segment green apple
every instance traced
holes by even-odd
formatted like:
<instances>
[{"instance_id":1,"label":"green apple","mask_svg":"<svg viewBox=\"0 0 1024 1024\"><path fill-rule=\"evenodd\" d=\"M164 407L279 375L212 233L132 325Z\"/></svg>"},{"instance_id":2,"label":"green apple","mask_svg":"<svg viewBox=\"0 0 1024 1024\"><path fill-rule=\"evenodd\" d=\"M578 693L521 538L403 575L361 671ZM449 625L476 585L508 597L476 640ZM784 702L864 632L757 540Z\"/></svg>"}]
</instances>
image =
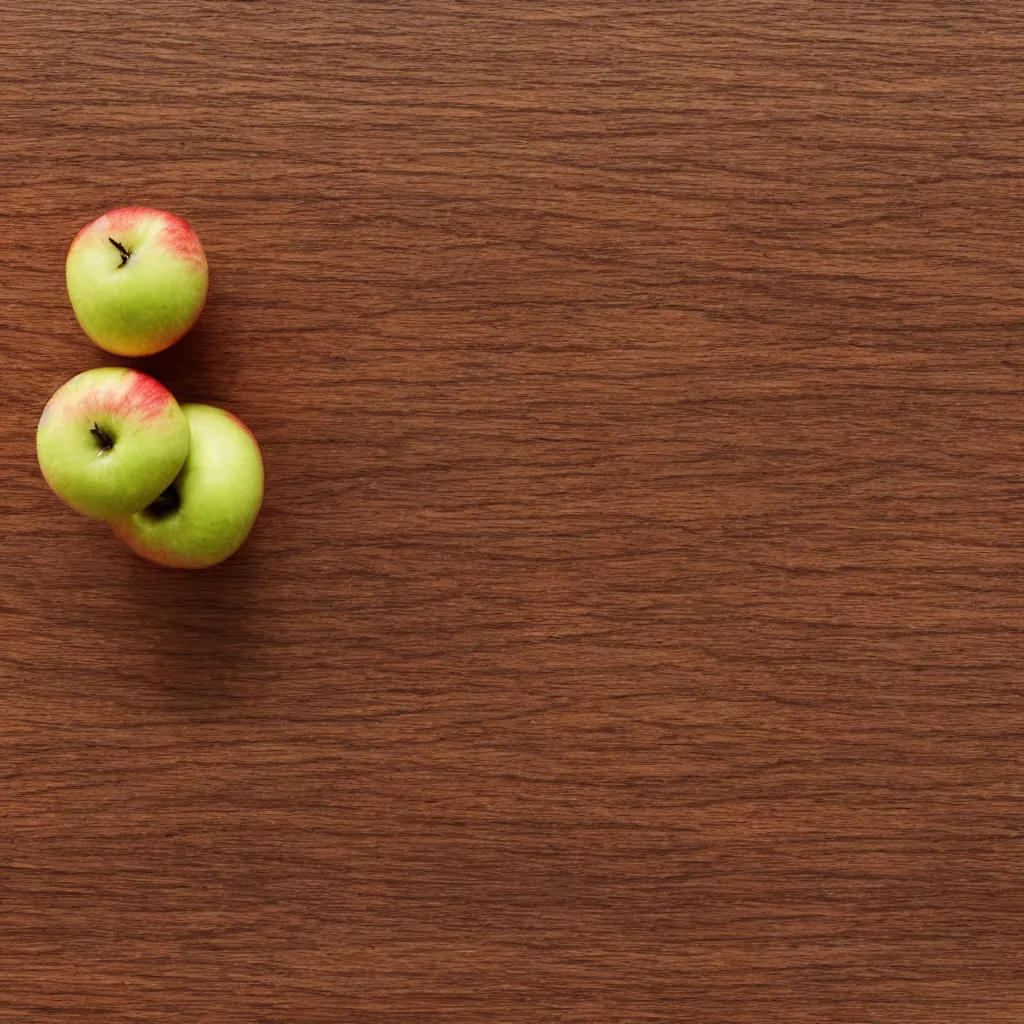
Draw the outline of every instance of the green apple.
<instances>
[{"instance_id":1,"label":"green apple","mask_svg":"<svg viewBox=\"0 0 1024 1024\"><path fill-rule=\"evenodd\" d=\"M261 454L255 438L240 420L225 410L199 404L186 404L181 407L189 423L191 442L186 461L172 484L147 508L113 524L115 532L135 553L158 564L178 568L201 568L215 565L234 553L249 534L262 503L264 478Z\"/></svg>"},{"instance_id":2,"label":"green apple","mask_svg":"<svg viewBox=\"0 0 1024 1024\"><path fill-rule=\"evenodd\" d=\"M128 367L108 367L88 370L71 379L50 398L42 413L37 430L37 455L43 476L54 492L76 511L101 519L117 519L146 507L164 491L183 465L190 445L188 420L169 390L152 377Z\"/></svg>"},{"instance_id":3,"label":"green apple","mask_svg":"<svg viewBox=\"0 0 1024 1024\"><path fill-rule=\"evenodd\" d=\"M201 243L186 221L171 214L143 207L127 207L108 212L84 227L72 242L66 261L67 286L74 312L85 333L100 347L114 354L133 357L154 354L172 345L194 325L203 309L208 289L208 266Z\"/></svg>"}]
</instances>

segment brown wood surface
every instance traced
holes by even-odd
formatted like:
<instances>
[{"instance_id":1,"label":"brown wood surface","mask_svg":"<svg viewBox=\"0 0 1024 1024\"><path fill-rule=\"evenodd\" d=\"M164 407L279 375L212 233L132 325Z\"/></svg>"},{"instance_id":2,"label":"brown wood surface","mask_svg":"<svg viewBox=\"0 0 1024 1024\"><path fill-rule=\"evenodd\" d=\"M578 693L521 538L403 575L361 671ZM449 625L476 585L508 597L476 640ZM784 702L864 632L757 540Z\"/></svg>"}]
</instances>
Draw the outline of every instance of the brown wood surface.
<instances>
[{"instance_id":1,"label":"brown wood surface","mask_svg":"<svg viewBox=\"0 0 1024 1024\"><path fill-rule=\"evenodd\" d=\"M1022 163L1024 140L1022 8L1015 2L482 2L7 0L0 21L0 415L2 586L0 590L0 1020L214 1024L346 1022L849 1022L950 1024L1024 1021L1021 628ZM76 229L103 210L131 202L171 209L193 222L210 256L213 293L199 328L170 352L139 363L186 399L225 404L253 426L269 473L265 510L244 553L206 574L160 570L119 549L105 527L67 512L42 484L33 453L34 424L49 393L78 370L111 362L77 330L63 287L63 256Z\"/></svg>"}]
</instances>

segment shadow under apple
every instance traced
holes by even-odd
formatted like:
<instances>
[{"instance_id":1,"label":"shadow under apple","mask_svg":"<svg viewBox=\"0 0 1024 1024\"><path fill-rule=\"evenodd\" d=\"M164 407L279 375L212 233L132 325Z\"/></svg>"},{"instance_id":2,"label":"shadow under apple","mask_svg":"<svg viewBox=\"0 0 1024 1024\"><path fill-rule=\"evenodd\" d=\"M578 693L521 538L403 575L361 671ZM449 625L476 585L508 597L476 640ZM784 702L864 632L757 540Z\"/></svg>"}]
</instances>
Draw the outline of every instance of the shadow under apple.
<instances>
[{"instance_id":1,"label":"shadow under apple","mask_svg":"<svg viewBox=\"0 0 1024 1024\"><path fill-rule=\"evenodd\" d=\"M193 402L221 405L226 403L230 389L230 360L222 355L218 357L216 340L220 329L201 320L197 326L174 345L164 351L148 357L130 361L134 367L156 378L172 392L180 403Z\"/></svg>"},{"instance_id":2,"label":"shadow under apple","mask_svg":"<svg viewBox=\"0 0 1024 1024\"><path fill-rule=\"evenodd\" d=\"M258 697L263 691L265 679L260 651L273 627L273 615L260 599L257 560L250 557L245 547L220 565L200 570L170 569L147 562L120 545L112 536L109 543L118 550L116 571L121 575L124 588L137 596L132 623L142 677L169 692L177 702L194 706Z\"/></svg>"}]
</instances>

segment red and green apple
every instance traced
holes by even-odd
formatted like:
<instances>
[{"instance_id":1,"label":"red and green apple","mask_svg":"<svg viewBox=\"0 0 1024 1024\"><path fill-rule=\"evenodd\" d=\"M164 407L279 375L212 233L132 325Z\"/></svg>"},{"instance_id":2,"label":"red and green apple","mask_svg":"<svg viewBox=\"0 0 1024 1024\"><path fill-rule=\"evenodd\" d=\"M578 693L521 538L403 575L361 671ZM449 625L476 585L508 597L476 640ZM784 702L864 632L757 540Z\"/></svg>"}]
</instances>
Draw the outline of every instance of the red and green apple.
<instances>
[{"instance_id":1,"label":"red and green apple","mask_svg":"<svg viewBox=\"0 0 1024 1024\"><path fill-rule=\"evenodd\" d=\"M67 287L74 312L83 330L99 347L118 355L133 357L154 354L172 345L196 324L208 292L208 266L201 242L186 221L172 214L145 207L125 207L108 212L81 229L69 249L66 264Z\"/></svg>"},{"instance_id":2,"label":"red and green apple","mask_svg":"<svg viewBox=\"0 0 1024 1024\"><path fill-rule=\"evenodd\" d=\"M232 555L246 539L258 514L263 496L264 476L260 450L252 434L240 420L225 410L198 403L181 406L189 425L191 442L185 462L174 481L146 508L113 524L115 532L136 554L161 565L178 568L201 568L215 565Z\"/></svg>"},{"instance_id":3,"label":"red and green apple","mask_svg":"<svg viewBox=\"0 0 1024 1024\"><path fill-rule=\"evenodd\" d=\"M77 375L56 391L44 408L37 429L37 456L44 478L55 493L78 512L101 519L117 519L146 507L166 489L182 467L190 446L188 419L168 389L149 375L124 367L95 368Z\"/></svg>"}]
</instances>

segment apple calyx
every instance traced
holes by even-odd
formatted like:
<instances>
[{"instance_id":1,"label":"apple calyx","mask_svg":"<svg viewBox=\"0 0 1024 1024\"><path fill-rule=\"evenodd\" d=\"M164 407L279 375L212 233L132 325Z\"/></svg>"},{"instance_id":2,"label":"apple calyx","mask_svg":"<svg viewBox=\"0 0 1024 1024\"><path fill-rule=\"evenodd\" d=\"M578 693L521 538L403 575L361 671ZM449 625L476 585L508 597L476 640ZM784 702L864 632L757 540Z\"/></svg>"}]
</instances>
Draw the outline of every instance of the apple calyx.
<instances>
[{"instance_id":1,"label":"apple calyx","mask_svg":"<svg viewBox=\"0 0 1024 1024\"><path fill-rule=\"evenodd\" d=\"M153 517L158 519L170 514L180 508L180 496L172 483L145 509L146 513Z\"/></svg>"},{"instance_id":2,"label":"apple calyx","mask_svg":"<svg viewBox=\"0 0 1024 1024\"><path fill-rule=\"evenodd\" d=\"M120 252L122 258L118 268L124 267L127 263L131 255L130 251L118 241L111 237L108 237L108 241Z\"/></svg>"},{"instance_id":3,"label":"apple calyx","mask_svg":"<svg viewBox=\"0 0 1024 1024\"><path fill-rule=\"evenodd\" d=\"M114 439L106 432L95 423L90 432L96 439L100 447L100 451L108 451L112 449L114 445Z\"/></svg>"}]
</instances>

